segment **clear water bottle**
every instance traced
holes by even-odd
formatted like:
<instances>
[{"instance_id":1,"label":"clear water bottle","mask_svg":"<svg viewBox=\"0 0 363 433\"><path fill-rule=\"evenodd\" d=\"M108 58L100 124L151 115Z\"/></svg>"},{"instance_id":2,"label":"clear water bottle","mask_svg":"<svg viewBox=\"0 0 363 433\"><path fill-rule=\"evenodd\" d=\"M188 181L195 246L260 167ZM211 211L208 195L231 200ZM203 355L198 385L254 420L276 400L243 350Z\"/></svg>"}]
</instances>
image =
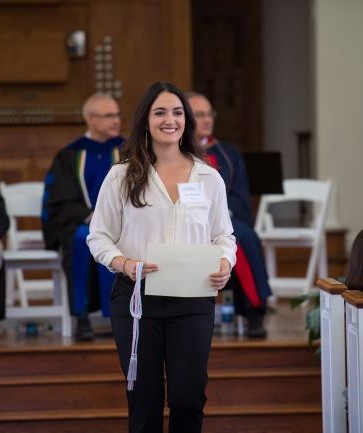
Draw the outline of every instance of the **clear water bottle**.
<instances>
[{"instance_id":1,"label":"clear water bottle","mask_svg":"<svg viewBox=\"0 0 363 433\"><path fill-rule=\"evenodd\" d=\"M224 301L221 307L221 322L220 331L221 335L227 335L229 336L234 335L235 327L234 319L235 311L232 298L229 296L225 296Z\"/></svg>"},{"instance_id":2,"label":"clear water bottle","mask_svg":"<svg viewBox=\"0 0 363 433\"><path fill-rule=\"evenodd\" d=\"M244 319L242 315L236 315L236 332L238 336L242 336L245 334L244 325Z\"/></svg>"}]
</instances>

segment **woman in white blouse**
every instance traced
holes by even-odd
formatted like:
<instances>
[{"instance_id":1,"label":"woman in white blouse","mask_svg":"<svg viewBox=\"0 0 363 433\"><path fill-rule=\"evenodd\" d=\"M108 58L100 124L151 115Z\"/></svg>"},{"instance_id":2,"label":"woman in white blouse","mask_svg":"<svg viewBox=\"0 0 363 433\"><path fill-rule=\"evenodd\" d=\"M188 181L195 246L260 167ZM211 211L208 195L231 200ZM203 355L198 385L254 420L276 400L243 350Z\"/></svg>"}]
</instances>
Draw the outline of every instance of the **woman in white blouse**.
<instances>
[{"instance_id":1,"label":"woman in white blouse","mask_svg":"<svg viewBox=\"0 0 363 433\"><path fill-rule=\"evenodd\" d=\"M163 433L164 391L164 375L167 381L167 400L169 408L169 433L201 433L207 381L207 365L213 331L215 298L209 297L150 296L144 294L144 279L141 284L142 317L139 322L139 329L135 330L133 318L130 312L130 300L136 286L137 273L143 278L149 273L158 271L158 264L146 262L148 244L177 244L216 245L221 246L220 270L209 275L210 286L217 290L222 289L230 277L230 272L235 263L235 240L228 211L224 181L217 172L203 161L194 138L194 118L189 106L180 90L170 83L158 82L151 86L145 94L136 112L129 139L122 146L119 164L114 165L103 182L91 223L88 244L95 258L117 274L111 293L111 321L123 372L130 372L130 356L137 345L137 377L127 394L129 409L129 433ZM190 201L180 199L181 185L196 186L197 199Z\"/></svg>"}]
</instances>

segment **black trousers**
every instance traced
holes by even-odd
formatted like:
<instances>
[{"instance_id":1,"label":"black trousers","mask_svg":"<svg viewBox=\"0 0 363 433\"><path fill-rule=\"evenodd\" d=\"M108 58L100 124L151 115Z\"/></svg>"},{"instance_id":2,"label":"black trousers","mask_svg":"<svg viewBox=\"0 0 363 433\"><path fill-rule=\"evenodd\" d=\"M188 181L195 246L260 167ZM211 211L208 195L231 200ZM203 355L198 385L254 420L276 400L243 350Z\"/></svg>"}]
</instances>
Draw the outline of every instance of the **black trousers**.
<instances>
[{"instance_id":1,"label":"black trousers","mask_svg":"<svg viewBox=\"0 0 363 433\"><path fill-rule=\"evenodd\" d=\"M5 267L3 263L1 267L0 265L0 320L2 320L5 318L6 296L6 292L5 294L6 289L5 284Z\"/></svg>"},{"instance_id":2,"label":"black trousers","mask_svg":"<svg viewBox=\"0 0 363 433\"><path fill-rule=\"evenodd\" d=\"M207 368L214 323L214 302L207 298L196 301L206 305L202 311L189 313L185 312L185 304L193 301L176 298L151 297L160 305L165 304L164 314L160 314L161 309L149 312L141 318L139 332L137 377L132 391L127 391L129 414L129 433L162 433L165 395L169 409L169 433L202 433L203 409L206 401L205 390L207 383ZM133 319L125 310L126 301L125 293L120 286L116 289L114 284L111 305L111 322L123 372L127 376L131 350ZM180 314L177 313L177 303L181 303ZM143 296L143 304L148 303L148 297Z\"/></svg>"}]
</instances>

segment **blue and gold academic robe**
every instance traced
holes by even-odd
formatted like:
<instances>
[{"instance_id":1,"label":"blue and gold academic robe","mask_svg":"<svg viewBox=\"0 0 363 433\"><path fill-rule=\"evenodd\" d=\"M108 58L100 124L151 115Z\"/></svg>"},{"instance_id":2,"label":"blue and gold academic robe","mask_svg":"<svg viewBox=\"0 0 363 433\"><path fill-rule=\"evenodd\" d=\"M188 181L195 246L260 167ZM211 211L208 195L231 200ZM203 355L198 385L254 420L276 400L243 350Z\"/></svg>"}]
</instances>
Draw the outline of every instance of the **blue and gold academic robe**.
<instances>
[{"instance_id":1,"label":"blue and gold academic robe","mask_svg":"<svg viewBox=\"0 0 363 433\"><path fill-rule=\"evenodd\" d=\"M46 175L42 214L42 227L46 248L54 250L61 250L64 269L67 279L71 315L81 315L101 308L104 316L109 316L109 295L114 275L103 266L96 263L90 253L86 242L86 238L89 232L89 221L93 211L101 185L112 164L119 160L119 150L123 141L123 137L117 137L101 143L86 137L82 137L59 152L56 156L51 167Z\"/></svg>"}]
</instances>

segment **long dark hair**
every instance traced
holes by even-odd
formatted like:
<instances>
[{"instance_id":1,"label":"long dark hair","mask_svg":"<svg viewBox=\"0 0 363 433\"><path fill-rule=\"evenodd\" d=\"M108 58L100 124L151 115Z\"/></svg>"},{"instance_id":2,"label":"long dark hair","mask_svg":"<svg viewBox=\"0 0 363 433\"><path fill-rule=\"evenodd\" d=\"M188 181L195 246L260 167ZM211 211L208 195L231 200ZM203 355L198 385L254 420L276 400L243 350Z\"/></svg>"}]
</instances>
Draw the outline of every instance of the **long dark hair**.
<instances>
[{"instance_id":1,"label":"long dark hair","mask_svg":"<svg viewBox=\"0 0 363 433\"><path fill-rule=\"evenodd\" d=\"M172 84L168 82L156 82L146 91L135 113L129 137L123 144L120 151L120 163L129 163L125 178L126 196L135 207L142 207L147 205L145 198L145 189L148 184L150 167L155 164L156 158L151 145L151 138L148 128L148 118L151 107L157 97L164 91L175 94L180 100L183 106L185 117L185 127L180 146L180 151L190 159L194 156L198 158L202 158L202 153L196 143L194 134L195 126L195 120L189 104L185 98L182 91Z\"/></svg>"},{"instance_id":2,"label":"long dark hair","mask_svg":"<svg viewBox=\"0 0 363 433\"><path fill-rule=\"evenodd\" d=\"M363 292L363 230L361 230L356 237L353 242L348 263L348 267L345 284L347 285L349 289L362 290Z\"/></svg>"}]
</instances>

